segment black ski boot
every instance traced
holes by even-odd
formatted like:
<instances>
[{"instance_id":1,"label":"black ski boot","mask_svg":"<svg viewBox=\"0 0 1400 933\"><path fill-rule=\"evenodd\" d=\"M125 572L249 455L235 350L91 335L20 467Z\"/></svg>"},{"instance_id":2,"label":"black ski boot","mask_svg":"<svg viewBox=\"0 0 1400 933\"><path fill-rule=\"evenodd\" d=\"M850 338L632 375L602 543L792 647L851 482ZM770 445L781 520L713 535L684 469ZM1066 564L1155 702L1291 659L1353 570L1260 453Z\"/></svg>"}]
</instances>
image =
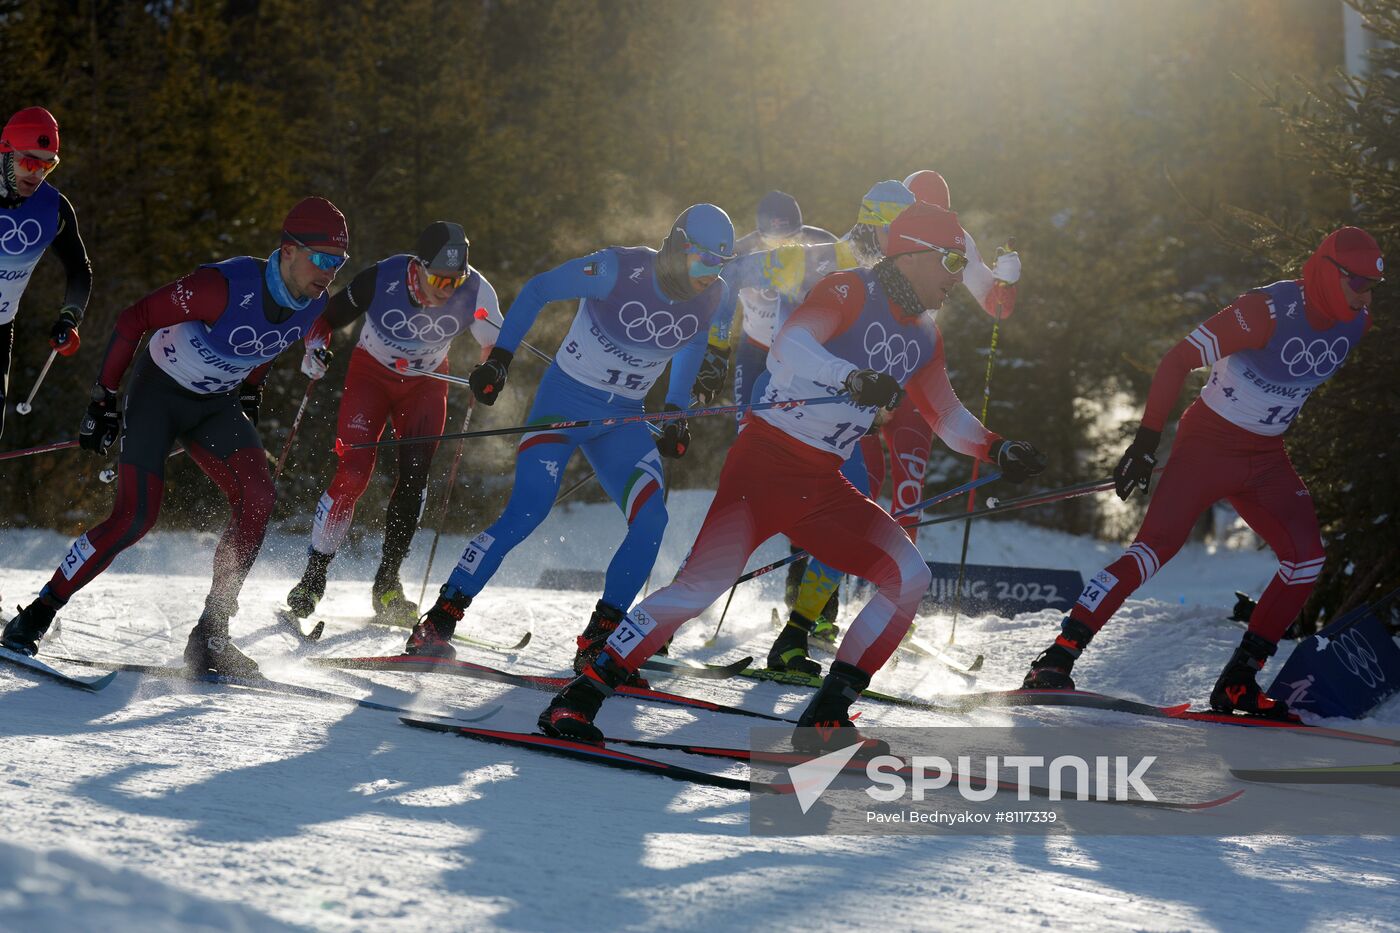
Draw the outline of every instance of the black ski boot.
<instances>
[{"instance_id":1,"label":"black ski boot","mask_svg":"<svg viewBox=\"0 0 1400 933\"><path fill-rule=\"evenodd\" d=\"M1264 718L1286 720L1294 718L1285 703L1275 700L1262 691L1255 677L1270 657L1276 652L1277 646L1253 632L1246 632L1215 684L1210 697L1210 707L1217 712L1232 714L1237 712Z\"/></svg>"},{"instance_id":2,"label":"black ski boot","mask_svg":"<svg viewBox=\"0 0 1400 933\"><path fill-rule=\"evenodd\" d=\"M335 555L325 555L310 549L308 556L307 566L301 579L288 594L286 599L287 607L293 616L303 619L309 617L324 594L327 583L327 567Z\"/></svg>"},{"instance_id":3,"label":"black ski boot","mask_svg":"<svg viewBox=\"0 0 1400 933\"><path fill-rule=\"evenodd\" d=\"M389 577L376 576L372 589L372 600L376 620L387 624L407 627L414 625L419 616L419 608L417 604L406 599L402 583L396 575Z\"/></svg>"},{"instance_id":4,"label":"black ski boot","mask_svg":"<svg viewBox=\"0 0 1400 933\"><path fill-rule=\"evenodd\" d=\"M537 725L541 732L548 736L599 745L604 743L604 734L593 723L603 701L628 680L628 673L609 655L604 653L581 674L560 691L538 718Z\"/></svg>"},{"instance_id":5,"label":"black ski boot","mask_svg":"<svg viewBox=\"0 0 1400 933\"><path fill-rule=\"evenodd\" d=\"M1053 644L1035 659L1023 681L1022 687L1026 689L1076 689L1071 675L1074 664L1095 633L1087 625L1067 615L1062 621L1062 631Z\"/></svg>"},{"instance_id":6,"label":"black ski boot","mask_svg":"<svg viewBox=\"0 0 1400 933\"><path fill-rule=\"evenodd\" d=\"M828 600L820 615L815 621L811 633L815 638L835 645L840 639L840 629L837 623L840 603L840 591L838 587Z\"/></svg>"},{"instance_id":7,"label":"black ski boot","mask_svg":"<svg viewBox=\"0 0 1400 933\"><path fill-rule=\"evenodd\" d=\"M772 670L798 673L815 677L820 677L822 673L821 665L808 657L808 637L814 626L813 622L806 619L794 610L770 649L767 660L767 667Z\"/></svg>"},{"instance_id":8,"label":"black ski boot","mask_svg":"<svg viewBox=\"0 0 1400 933\"><path fill-rule=\"evenodd\" d=\"M870 677L858 668L840 661L835 661L817 693L798 719L798 728L793 734L792 744L795 750L802 753L818 755L848 747L859 741L864 747L855 754L860 757L873 757L891 754L890 746L884 741L863 736L855 727L848 709L870 683Z\"/></svg>"},{"instance_id":9,"label":"black ski boot","mask_svg":"<svg viewBox=\"0 0 1400 933\"><path fill-rule=\"evenodd\" d=\"M52 623L56 610L39 599L35 599L28 607L20 608L18 612L5 626L0 642L6 648L31 657L37 654L40 641Z\"/></svg>"},{"instance_id":10,"label":"black ski boot","mask_svg":"<svg viewBox=\"0 0 1400 933\"><path fill-rule=\"evenodd\" d=\"M260 675L258 665L233 645L229 639L227 618L213 616L206 612L189 634L183 657L191 676L202 677L211 674L240 679L257 679Z\"/></svg>"},{"instance_id":11,"label":"black ski boot","mask_svg":"<svg viewBox=\"0 0 1400 933\"><path fill-rule=\"evenodd\" d=\"M440 593L437 602L416 624L405 645L404 653L410 655L456 659L455 649L450 640L472 599L468 594L455 593L451 596Z\"/></svg>"},{"instance_id":12,"label":"black ski boot","mask_svg":"<svg viewBox=\"0 0 1400 933\"><path fill-rule=\"evenodd\" d=\"M573 663L573 668L576 674L584 674L590 666L597 662L609 638L626 614L600 600L596 604L595 609L584 631L576 640L577 647ZM649 682L637 673L631 673L620 685L649 690Z\"/></svg>"}]
</instances>

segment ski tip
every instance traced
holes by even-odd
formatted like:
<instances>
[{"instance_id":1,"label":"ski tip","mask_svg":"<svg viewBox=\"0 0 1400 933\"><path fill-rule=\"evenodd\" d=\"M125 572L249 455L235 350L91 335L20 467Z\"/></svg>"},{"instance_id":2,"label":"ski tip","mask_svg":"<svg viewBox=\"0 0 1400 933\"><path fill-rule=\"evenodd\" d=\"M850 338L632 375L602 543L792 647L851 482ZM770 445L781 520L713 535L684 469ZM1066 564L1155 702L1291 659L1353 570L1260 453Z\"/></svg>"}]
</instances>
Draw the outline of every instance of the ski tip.
<instances>
[{"instance_id":1,"label":"ski tip","mask_svg":"<svg viewBox=\"0 0 1400 933\"><path fill-rule=\"evenodd\" d=\"M969 673L979 672L983 667L985 659L983 655L978 654L973 661L969 664L967 669Z\"/></svg>"},{"instance_id":2,"label":"ski tip","mask_svg":"<svg viewBox=\"0 0 1400 933\"><path fill-rule=\"evenodd\" d=\"M337 437L334 442L333 449L338 458L343 458L347 450L347 446L341 438Z\"/></svg>"},{"instance_id":3,"label":"ski tip","mask_svg":"<svg viewBox=\"0 0 1400 933\"><path fill-rule=\"evenodd\" d=\"M317 621L311 630L303 636L309 642L317 642L323 635L325 627L325 621Z\"/></svg>"},{"instance_id":4,"label":"ski tip","mask_svg":"<svg viewBox=\"0 0 1400 933\"><path fill-rule=\"evenodd\" d=\"M86 688L93 691L102 690L113 682L117 678L118 671L113 670L104 675L93 680L87 683Z\"/></svg>"},{"instance_id":5,"label":"ski tip","mask_svg":"<svg viewBox=\"0 0 1400 933\"><path fill-rule=\"evenodd\" d=\"M526 647L531 642L532 636L532 632L527 631L524 635L512 648L513 651L518 651Z\"/></svg>"}]
</instances>

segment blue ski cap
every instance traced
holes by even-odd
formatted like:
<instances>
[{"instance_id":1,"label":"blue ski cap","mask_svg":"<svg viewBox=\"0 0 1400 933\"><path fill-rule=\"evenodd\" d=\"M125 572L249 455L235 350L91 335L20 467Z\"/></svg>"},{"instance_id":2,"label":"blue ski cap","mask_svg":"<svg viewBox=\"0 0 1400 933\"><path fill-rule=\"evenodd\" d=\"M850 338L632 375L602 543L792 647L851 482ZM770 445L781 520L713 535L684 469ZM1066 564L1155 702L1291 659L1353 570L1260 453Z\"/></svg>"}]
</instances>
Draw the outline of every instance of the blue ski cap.
<instances>
[{"instance_id":1,"label":"blue ski cap","mask_svg":"<svg viewBox=\"0 0 1400 933\"><path fill-rule=\"evenodd\" d=\"M877 183L868 191L862 200L856 224L886 227L906 208L916 200L912 192L901 182L894 180L885 180Z\"/></svg>"},{"instance_id":2,"label":"blue ski cap","mask_svg":"<svg viewBox=\"0 0 1400 933\"><path fill-rule=\"evenodd\" d=\"M720 275L725 263L735 258L734 249L734 231L732 223L726 212L714 204L700 203L687 208L678 218L672 231L681 233L686 243L688 273L695 278Z\"/></svg>"},{"instance_id":3,"label":"blue ski cap","mask_svg":"<svg viewBox=\"0 0 1400 933\"><path fill-rule=\"evenodd\" d=\"M800 231L803 225L801 209L795 198L781 191L774 190L763 196L758 205L757 212L757 231L763 236L774 239L791 237Z\"/></svg>"}]
</instances>

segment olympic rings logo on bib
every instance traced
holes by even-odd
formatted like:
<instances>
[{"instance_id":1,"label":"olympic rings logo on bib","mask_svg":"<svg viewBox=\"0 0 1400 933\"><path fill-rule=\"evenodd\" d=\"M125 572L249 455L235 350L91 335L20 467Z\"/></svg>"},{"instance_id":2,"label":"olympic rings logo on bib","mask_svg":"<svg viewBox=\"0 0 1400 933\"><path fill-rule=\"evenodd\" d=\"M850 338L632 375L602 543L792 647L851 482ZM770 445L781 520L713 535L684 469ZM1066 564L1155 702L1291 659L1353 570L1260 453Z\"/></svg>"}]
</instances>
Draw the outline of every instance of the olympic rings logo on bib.
<instances>
[{"instance_id":1,"label":"olympic rings logo on bib","mask_svg":"<svg viewBox=\"0 0 1400 933\"><path fill-rule=\"evenodd\" d=\"M421 311L410 316L400 309L391 309L382 315L377 325L382 331L399 340L412 340L438 343L453 339L461 330L461 322L451 314L442 315L435 318Z\"/></svg>"},{"instance_id":2,"label":"olympic rings logo on bib","mask_svg":"<svg viewBox=\"0 0 1400 933\"><path fill-rule=\"evenodd\" d=\"M685 314L678 319L669 311L662 309L653 310L641 302L633 300L623 304L619 311L619 320L623 325L629 338L639 343L648 342L662 349L674 349L695 335L699 328L699 320L695 314Z\"/></svg>"},{"instance_id":3,"label":"olympic rings logo on bib","mask_svg":"<svg viewBox=\"0 0 1400 933\"><path fill-rule=\"evenodd\" d=\"M277 355L292 345L302 335L302 329L298 327L285 332L274 330L259 334L253 327L242 325L233 330L228 337L229 346L236 355L245 357L254 356L269 358Z\"/></svg>"},{"instance_id":4,"label":"olympic rings logo on bib","mask_svg":"<svg viewBox=\"0 0 1400 933\"><path fill-rule=\"evenodd\" d=\"M1298 377L1310 374L1319 377L1326 377L1331 375L1343 361L1349 351L1350 343L1346 337L1339 337L1330 344L1324 339L1319 338L1305 343L1301 337L1291 337L1280 350L1280 362L1287 366L1290 375Z\"/></svg>"},{"instance_id":5,"label":"olympic rings logo on bib","mask_svg":"<svg viewBox=\"0 0 1400 933\"><path fill-rule=\"evenodd\" d=\"M37 243L42 236L43 228L38 220L30 218L18 222L12 217L0 213L0 249L11 255L20 255Z\"/></svg>"},{"instance_id":6,"label":"olympic rings logo on bib","mask_svg":"<svg viewBox=\"0 0 1400 933\"><path fill-rule=\"evenodd\" d=\"M882 324L875 322L868 326L863 337L864 348L868 355L870 368L893 376L902 384L919 365L922 350L917 342L897 333L887 334Z\"/></svg>"}]
</instances>

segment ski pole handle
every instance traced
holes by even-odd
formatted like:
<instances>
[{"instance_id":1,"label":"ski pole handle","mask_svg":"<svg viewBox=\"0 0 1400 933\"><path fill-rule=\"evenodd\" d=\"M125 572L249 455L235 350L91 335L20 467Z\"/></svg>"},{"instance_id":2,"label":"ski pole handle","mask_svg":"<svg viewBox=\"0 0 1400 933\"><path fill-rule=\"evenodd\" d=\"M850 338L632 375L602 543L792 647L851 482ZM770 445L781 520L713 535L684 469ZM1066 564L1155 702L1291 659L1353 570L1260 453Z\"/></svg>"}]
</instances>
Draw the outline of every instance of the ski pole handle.
<instances>
[{"instance_id":1,"label":"ski pole handle","mask_svg":"<svg viewBox=\"0 0 1400 933\"><path fill-rule=\"evenodd\" d=\"M16 412L22 416L29 414L32 410L32 402L58 354L58 350L54 348L51 352L25 401L16 405Z\"/></svg>"}]
</instances>

